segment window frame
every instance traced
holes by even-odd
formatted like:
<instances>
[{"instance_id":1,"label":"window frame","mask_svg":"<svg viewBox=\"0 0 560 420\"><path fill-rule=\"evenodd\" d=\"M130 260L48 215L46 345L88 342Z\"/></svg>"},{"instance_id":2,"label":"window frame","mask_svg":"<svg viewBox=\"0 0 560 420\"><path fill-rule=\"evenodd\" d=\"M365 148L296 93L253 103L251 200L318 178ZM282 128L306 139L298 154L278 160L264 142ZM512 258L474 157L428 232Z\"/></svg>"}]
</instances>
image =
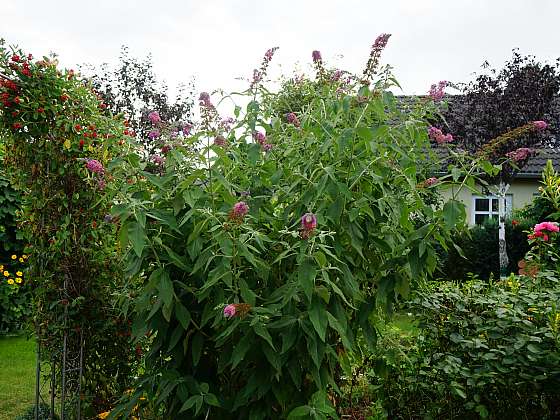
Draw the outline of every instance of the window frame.
<instances>
[{"instance_id":1,"label":"window frame","mask_svg":"<svg viewBox=\"0 0 560 420\"><path fill-rule=\"evenodd\" d=\"M494 218L499 216L499 211L492 211L492 200L494 199L499 200L499 197L493 194L483 195L477 194L473 194L471 201L472 206L471 217L471 225L477 225L476 220L476 215L487 215L489 220ZM506 215L511 216L513 208L513 194L506 194ZM476 206L477 200L482 200L480 199L485 199L489 200L488 205L488 211L482 211L476 210Z\"/></svg>"}]
</instances>

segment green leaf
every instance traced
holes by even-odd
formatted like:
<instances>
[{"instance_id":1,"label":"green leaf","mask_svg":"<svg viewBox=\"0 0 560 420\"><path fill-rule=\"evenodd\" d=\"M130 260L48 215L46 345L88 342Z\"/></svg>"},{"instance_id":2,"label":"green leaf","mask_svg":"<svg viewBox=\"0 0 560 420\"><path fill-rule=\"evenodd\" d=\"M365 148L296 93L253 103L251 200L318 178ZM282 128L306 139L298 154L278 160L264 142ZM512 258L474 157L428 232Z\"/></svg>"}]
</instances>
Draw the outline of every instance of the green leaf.
<instances>
[{"instance_id":1,"label":"green leaf","mask_svg":"<svg viewBox=\"0 0 560 420\"><path fill-rule=\"evenodd\" d=\"M174 308L175 310L175 314L177 319L180 323L184 330L187 330L191 320L191 315L189 311L179 302L177 302Z\"/></svg>"},{"instance_id":2,"label":"green leaf","mask_svg":"<svg viewBox=\"0 0 560 420\"><path fill-rule=\"evenodd\" d=\"M184 403L179 412L182 412L188 410L194 406L195 404L199 405L199 401L202 402L203 398L201 395L193 395Z\"/></svg>"},{"instance_id":3,"label":"green leaf","mask_svg":"<svg viewBox=\"0 0 560 420\"><path fill-rule=\"evenodd\" d=\"M193 364L195 366L197 366L199 362L202 352L202 350L204 342L204 337L199 333L198 333L194 335L192 342L191 348Z\"/></svg>"},{"instance_id":4,"label":"green leaf","mask_svg":"<svg viewBox=\"0 0 560 420\"><path fill-rule=\"evenodd\" d=\"M173 284L171 280L167 271L163 270L161 273L157 287L160 293L162 299L165 306L171 306L173 300L174 292L173 288Z\"/></svg>"},{"instance_id":5,"label":"green leaf","mask_svg":"<svg viewBox=\"0 0 560 420\"><path fill-rule=\"evenodd\" d=\"M466 218L465 205L459 201L455 200L450 200L446 202L443 208L443 217L446 224L448 228L452 228L459 223L463 223Z\"/></svg>"},{"instance_id":6,"label":"green leaf","mask_svg":"<svg viewBox=\"0 0 560 420\"><path fill-rule=\"evenodd\" d=\"M325 317L326 310L325 306L321 303L321 299L316 296L313 296L311 305L309 309L309 318L313 326L317 332L319 336L324 343L325 339L328 321L326 315Z\"/></svg>"},{"instance_id":7,"label":"green leaf","mask_svg":"<svg viewBox=\"0 0 560 420\"><path fill-rule=\"evenodd\" d=\"M252 334L248 333L235 345L232 354L230 361L232 365L233 370L244 358L252 343L254 338Z\"/></svg>"},{"instance_id":8,"label":"green leaf","mask_svg":"<svg viewBox=\"0 0 560 420\"><path fill-rule=\"evenodd\" d=\"M145 232L141 225L137 222L131 222L128 226L128 237L132 243L133 249L135 253L138 257L141 257L144 248L146 244L146 237Z\"/></svg>"},{"instance_id":9,"label":"green leaf","mask_svg":"<svg viewBox=\"0 0 560 420\"><path fill-rule=\"evenodd\" d=\"M298 267L298 280L301 287L308 300L311 300L312 295L315 283L315 279L317 271L316 267L310 260L306 260Z\"/></svg>"},{"instance_id":10,"label":"green leaf","mask_svg":"<svg viewBox=\"0 0 560 420\"><path fill-rule=\"evenodd\" d=\"M309 416L311 412L311 407L310 407L306 405L304 406L300 406L293 409L289 414L287 418L289 420L304 417L309 418Z\"/></svg>"},{"instance_id":11,"label":"green leaf","mask_svg":"<svg viewBox=\"0 0 560 420\"><path fill-rule=\"evenodd\" d=\"M266 340L269 345L274 349L275 349L274 345L273 344L272 338L269 333L265 326L261 324L258 324L254 326L254 332L261 337Z\"/></svg>"}]
</instances>

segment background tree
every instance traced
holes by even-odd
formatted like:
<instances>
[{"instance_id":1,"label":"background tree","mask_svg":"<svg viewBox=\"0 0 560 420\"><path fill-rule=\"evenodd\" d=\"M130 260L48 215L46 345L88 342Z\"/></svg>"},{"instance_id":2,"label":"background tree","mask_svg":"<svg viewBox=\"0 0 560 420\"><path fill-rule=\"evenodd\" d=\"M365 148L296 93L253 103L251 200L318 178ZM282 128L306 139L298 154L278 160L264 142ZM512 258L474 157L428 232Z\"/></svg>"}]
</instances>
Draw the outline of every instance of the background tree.
<instances>
[{"instance_id":1,"label":"background tree","mask_svg":"<svg viewBox=\"0 0 560 420\"><path fill-rule=\"evenodd\" d=\"M157 112L161 119L172 125L174 129L178 131L190 126L192 119L192 114L194 85L192 81L187 85L180 85L174 99L170 99L169 88L167 84L158 80L153 70L153 63L152 56L148 55L142 59L131 56L127 47L123 45L117 66L111 66L106 63L98 67L90 65L83 66L84 73L89 76L96 91L113 114L123 113L129 121L130 126L140 143L146 148L148 156L152 156L161 147L158 136L153 136L154 125L148 116L153 111Z\"/></svg>"},{"instance_id":2,"label":"background tree","mask_svg":"<svg viewBox=\"0 0 560 420\"><path fill-rule=\"evenodd\" d=\"M489 69L489 65L486 61L482 66L486 71L478 76L471 82L458 86L463 95L451 100L448 111L444 113L444 119L458 146L469 152L483 157L494 164L502 164L502 170L494 176L487 177L489 188L499 197L499 232L500 266L504 275L508 264L505 239L505 197L510 183L516 172L522 168L532 154L537 153L535 148L544 147L558 147L560 140L553 135L559 131L560 119L560 58L553 64L541 64L532 56L523 56L515 49L512 57L501 70Z\"/></svg>"}]
</instances>

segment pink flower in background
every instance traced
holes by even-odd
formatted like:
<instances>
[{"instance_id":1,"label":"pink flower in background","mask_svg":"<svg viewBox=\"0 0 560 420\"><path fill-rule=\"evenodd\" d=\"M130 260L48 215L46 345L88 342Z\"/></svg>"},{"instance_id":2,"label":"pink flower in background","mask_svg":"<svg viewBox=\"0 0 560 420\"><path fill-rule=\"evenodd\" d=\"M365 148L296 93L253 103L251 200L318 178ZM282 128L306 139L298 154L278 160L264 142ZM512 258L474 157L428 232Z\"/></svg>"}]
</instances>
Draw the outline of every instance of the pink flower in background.
<instances>
[{"instance_id":1,"label":"pink flower in background","mask_svg":"<svg viewBox=\"0 0 560 420\"><path fill-rule=\"evenodd\" d=\"M317 63L322 61L322 57L320 51L316 50L315 49L312 53L312 58L314 63Z\"/></svg>"},{"instance_id":2,"label":"pink flower in background","mask_svg":"<svg viewBox=\"0 0 560 420\"><path fill-rule=\"evenodd\" d=\"M292 124L296 127L300 127L300 122L298 118L295 113L291 112L286 114L286 119L288 122L288 123Z\"/></svg>"},{"instance_id":3,"label":"pink flower in background","mask_svg":"<svg viewBox=\"0 0 560 420\"><path fill-rule=\"evenodd\" d=\"M262 147L265 152L266 152L270 151L273 147L273 145L269 143L265 143L261 145L263 146Z\"/></svg>"},{"instance_id":4,"label":"pink flower in background","mask_svg":"<svg viewBox=\"0 0 560 420\"><path fill-rule=\"evenodd\" d=\"M185 136L189 136L192 129L192 124L187 123L183 126L182 131Z\"/></svg>"},{"instance_id":5,"label":"pink flower in background","mask_svg":"<svg viewBox=\"0 0 560 420\"><path fill-rule=\"evenodd\" d=\"M442 131L436 127L431 126L428 130L428 136L439 144L441 144L454 141L453 140L453 135L449 134L444 135Z\"/></svg>"},{"instance_id":6,"label":"pink flower in background","mask_svg":"<svg viewBox=\"0 0 560 420\"><path fill-rule=\"evenodd\" d=\"M231 130L231 126L235 123L235 119L231 117L227 117L229 118L225 118L220 121L219 126L222 130L226 131L230 131Z\"/></svg>"},{"instance_id":7,"label":"pink flower in background","mask_svg":"<svg viewBox=\"0 0 560 420\"><path fill-rule=\"evenodd\" d=\"M342 75L343 74L341 70L337 70L332 74L331 79L331 81L339 81Z\"/></svg>"},{"instance_id":8,"label":"pink flower in background","mask_svg":"<svg viewBox=\"0 0 560 420\"><path fill-rule=\"evenodd\" d=\"M152 158L152 161L157 165L163 165L165 162L165 158L162 158L164 157L158 155L154 155Z\"/></svg>"},{"instance_id":9,"label":"pink flower in background","mask_svg":"<svg viewBox=\"0 0 560 420\"><path fill-rule=\"evenodd\" d=\"M517 162L524 160L529 157L532 151L528 148L520 148L518 149L510 152L506 154L506 158L507 157Z\"/></svg>"},{"instance_id":10,"label":"pink flower in background","mask_svg":"<svg viewBox=\"0 0 560 420\"><path fill-rule=\"evenodd\" d=\"M432 85L429 91L429 95L433 100L437 102L442 100L445 94L445 92L444 91L448 83L447 81L441 81L437 84L432 84Z\"/></svg>"},{"instance_id":11,"label":"pink flower in background","mask_svg":"<svg viewBox=\"0 0 560 420\"><path fill-rule=\"evenodd\" d=\"M266 136L264 133L256 131L253 135L254 140L258 142L258 143L262 145L266 143Z\"/></svg>"},{"instance_id":12,"label":"pink flower in background","mask_svg":"<svg viewBox=\"0 0 560 420\"><path fill-rule=\"evenodd\" d=\"M278 48L279 47L273 47L275 48L268 49L265 54L264 58L266 62L270 62L271 61L273 56L275 52Z\"/></svg>"},{"instance_id":13,"label":"pink flower in background","mask_svg":"<svg viewBox=\"0 0 560 420\"><path fill-rule=\"evenodd\" d=\"M158 112L157 111L153 111L148 114L148 118L152 124L156 124L161 122L161 118Z\"/></svg>"},{"instance_id":14,"label":"pink flower in background","mask_svg":"<svg viewBox=\"0 0 560 420\"><path fill-rule=\"evenodd\" d=\"M372 46L372 50L379 52L385 48L391 35L392 34L383 33L378 36L374 42Z\"/></svg>"},{"instance_id":15,"label":"pink flower in background","mask_svg":"<svg viewBox=\"0 0 560 420\"><path fill-rule=\"evenodd\" d=\"M148 138L152 140L159 137L161 133L160 132L158 129L153 129L155 130L151 130L148 134Z\"/></svg>"},{"instance_id":16,"label":"pink flower in background","mask_svg":"<svg viewBox=\"0 0 560 420\"><path fill-rule=\"evenodd\" d=\"M106 181L102 178L98 180L98 187L100 190L104 190L106 186Z\"/></svg>"},{"instance_id":17,"label":"pink flower in background","mask_svg":"<svg viewBox=\"0 0 560 420\"><path fill-rule=\"evenodd\" d=\"M302 228L305 230L312 230L316 228L317 226L317 221L316 216L312 213L307 213L302 216L301 221Z\"/></svg>"},{"instance_id":18,"label":"pink flower in background","mask_svg":"<svg viewBox=\"0 0 560 420\"><path fill-rule=\"evenodd\" d=\"M225 318L230 318L234 317L236 313L236 309L234 304L229 304L224 308L223 313Z\"/></svg>"},{"instance_id":19,"label":"pink flower in background","mask_svg":"<svg viewBox=\"0 0 560 420\"><path fill-rule=\"evenodd\" d=\"M439 179L435 177L431 177L431 178L426 179L425 184L427 186L431 186L437 184L439 181Z\"/></svg>"},{"instance_id":20,"label":"pink flower in background","mask_svg":"<svg viewBox=\"0 0 560 420\"><path fill-rule=\"evenodd\" d=\"M558 232L560 231L560 228L557 222L542 222L534 226L534 233L538 233L543 231Z\"/></svg>"},{"instance_id":21,"label":"pink flower in background","mask_svg":"<svg viewBox=\"0 0 560 420\"><path fill-rule=\"evenodd\" d=\"M213 108L213 104L211 102L209 93L205 92L202 92L199 97L199 105L208 108Z\"/></svg>"},{"instance_id":22,"label":"pink flower in background","mask_svg":"<svg viewBox=\"0 0 560 420\"><path fill-rule=\"evenodd\" d=\"M214 140L214 144L221 147L226 147L228 143L227 142L227 141L223 136L219 135Z\"/></svg>"},{"instance_id":23,"label":"pink flower in background","mask_svg":"<svg viewBox=\"0 0 560 420\"><path fill-rule=\"evenodd\" d=\"M242 201L236 203L230 211L228 216L232 220L238 223L241 223L243 219L247 214L249 211L249 207L246 202Z\"/></svg>"},{"instance_id":24,"label":"pink flower in background","mask_svg":"<svg viewBox=\"0 0 560 420\"><path fill-rule=\"evenodd\" d=\"M88 159L86 166L87 169L94 173L103 174L104 172L104 168L102 164L98 161L94 159Z\"/></svg>"},{"instance_id":25,"label":"pink flower in background","mask_svg":"<svg viewBox=\"0 0 560 420\"><path fill-rule=\"evenodd\" d=\"M307 213L302 216L301 221L301 229L300 234L303 239L307 239L313 235L315 230L317 226L317 219L314 213Z\"/></svg>"},{"instance_id":26,"label":"pink flower in background","mask_svg":"<svg viewBox=\"0 0 560 420\"><path fill-rule=\"evenodd\" d=\"M533 121L533 123L534 127L538 130L543 130L547 128L548 126L548 124L544 121L540 121L540 120L538 121Z\"/></svg>"}]
</instances>

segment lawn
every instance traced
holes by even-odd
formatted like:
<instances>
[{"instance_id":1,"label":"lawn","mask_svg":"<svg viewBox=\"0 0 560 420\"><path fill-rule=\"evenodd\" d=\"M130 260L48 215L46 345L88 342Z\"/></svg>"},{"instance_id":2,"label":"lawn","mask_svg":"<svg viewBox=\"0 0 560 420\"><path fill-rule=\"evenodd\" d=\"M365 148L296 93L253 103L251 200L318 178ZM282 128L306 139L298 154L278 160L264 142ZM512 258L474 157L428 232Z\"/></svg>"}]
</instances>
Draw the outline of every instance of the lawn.
<instances>
[{"instance_id":1,"label":"lawn","mask_svg":"<svg viewBox=\"0 0 560 420\"><path fill-rule=\"evenodd\" d=\"M0 396L0 420L12 420L28 408L34 401L35 371L35 344L34 340L29 340L23 336L15 337L0 337Z\"/></svg>"}]
</instances>

